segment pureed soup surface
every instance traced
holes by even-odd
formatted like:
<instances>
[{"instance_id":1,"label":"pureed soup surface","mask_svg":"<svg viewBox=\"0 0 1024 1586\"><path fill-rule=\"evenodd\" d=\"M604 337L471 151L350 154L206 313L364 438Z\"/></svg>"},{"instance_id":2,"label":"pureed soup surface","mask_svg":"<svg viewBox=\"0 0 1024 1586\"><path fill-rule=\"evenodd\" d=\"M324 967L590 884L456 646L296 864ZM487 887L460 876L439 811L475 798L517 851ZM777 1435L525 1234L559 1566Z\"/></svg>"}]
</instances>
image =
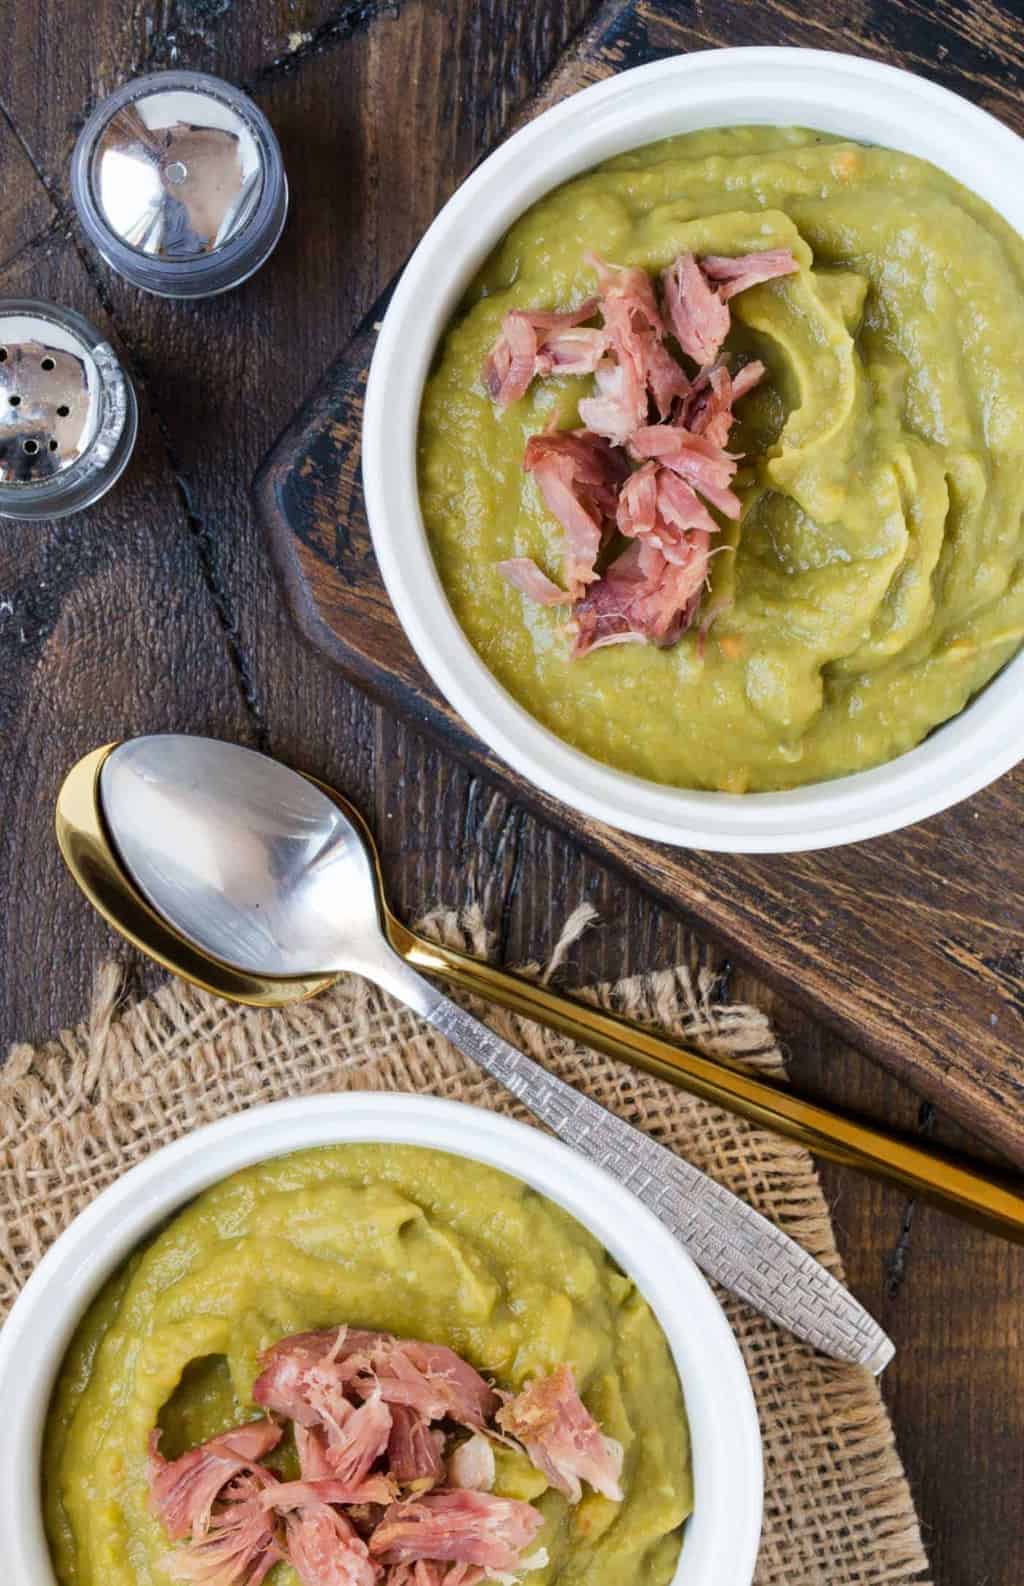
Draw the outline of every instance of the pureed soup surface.
<instances>
[{"instance_id":1,"label":"pureed soup surface","mask_svg":"<svg viewBox=\"0 0 1024 1586\"><path fill-rule=\"evenodd\" d=\"M260 1352L286 1335L340 1323L445 1343L508 1389L568 1362L590 1412L625 1449L621 1505L588 1490L573 1509L523 1457L499 1449L496 1493L533 1502L545 1516L536 1546L547 1546L551 1562L522 1579L562 1586L666 1586L678 1561L682 1523L692 1507L689 1439L681 1389L668 1344L650 1308L596 1240L567 1213L519 1181L488 1167L433 1150L389 1145L346 1145L299 1152L233 1175L184 1209L109 1281L79 1327L64 1363L47 1421L43 1468L46 1521L56 1572L63 1586L146 1586L167 1580L157 1564L171 1546L149 1507L146 1460L150 1432L162 1428L161 1451L168 1459L257 1413L251 1397ZM296 1582L293 1570L278 1564L269 1581Z\"/></svg>"},{"instance_id":2,"label":"pureed soup surface","mask_svg":"<svg viewBox=\"0 0 1024 1586\"><path fill-rule=\"evenodd\" d=\"M421 406L419 492L432 549L455 615L488 667L517 700L558 735L603 762L658 782L739 792L785 788L874 766L910 748L962 706L1015 653L1024 635L1024 243L991 208L928 162L798 129L745 127L686 134L615 159L553 192L524 215L485 264L443 342ZM681 253L729 255L791 249L800 272L737 295L726 352L763 359L768 378L740 404L729 449L748 454L734 485L744 505L739 524L723 525L702 610L718 613L702 647L696 625L672 649L622 643L571 661L565 609L539 607L504 582L494 565L503 558L530 557L561 583L562 533L522 466L526 439L552 422L571 429L593 377L535 380L524 398L500 412L484 391L479 372L508 309L565 309L594 293L595 277L582 258L591 249L610 262L659 272Z\"/></svg>"}]
</instances>

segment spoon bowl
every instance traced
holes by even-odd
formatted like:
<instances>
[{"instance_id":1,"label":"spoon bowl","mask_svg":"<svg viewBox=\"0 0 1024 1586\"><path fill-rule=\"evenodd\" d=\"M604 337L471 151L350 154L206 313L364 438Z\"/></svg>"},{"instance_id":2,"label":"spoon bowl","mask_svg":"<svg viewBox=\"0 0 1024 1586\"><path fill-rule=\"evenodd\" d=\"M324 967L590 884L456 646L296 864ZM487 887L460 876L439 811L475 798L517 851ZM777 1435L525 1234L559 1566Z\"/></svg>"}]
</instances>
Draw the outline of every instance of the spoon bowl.
<instances>
[{"instance_id":1,"label":"spoon bowl","mask_svg":"<svg viewBox=\"0 0 1024 1586\"><path fill-rule=\"evenodd\" d=\"M72 877L91 904L113 929L163 968L203 990L245 1005L278 1007L318 995L331 985L337 976L304 974L293 978L263 976L240 970L200 949L152 907L127 870L112 841L101 806L100 781L104 764L119 745L111 742L88 753L70 769L59 791L55 816L55 831L59 848Z\"/></svg>"},{"instance_id":2,"label":"spoon bowl","mask_svg":"<svg viewBox=\"0 0 1024 1586\"><path fill-rule=\"evenodd\" d=\"M235 744L182 735L156 735L125 742L108 753L99 772L99 800L115 849L149 905L196 946L239 971L259 977L300 978L337 974L364 954L382 932L377 881L364 837L337 803L309 779L270 758Z\"/></svg>"}]
</instances>

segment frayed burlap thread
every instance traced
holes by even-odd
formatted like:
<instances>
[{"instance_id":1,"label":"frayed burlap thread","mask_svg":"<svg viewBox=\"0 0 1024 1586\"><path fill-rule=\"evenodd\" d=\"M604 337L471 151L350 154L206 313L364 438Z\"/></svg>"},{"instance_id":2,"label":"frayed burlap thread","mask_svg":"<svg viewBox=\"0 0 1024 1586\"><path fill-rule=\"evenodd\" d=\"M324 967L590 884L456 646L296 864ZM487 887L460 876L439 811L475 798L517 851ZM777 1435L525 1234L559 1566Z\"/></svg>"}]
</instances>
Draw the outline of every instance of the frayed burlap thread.
<instances>
[{"instance_id":1,"label":"frayed burlap thread","mask_svg":"<svg viewBox=\"0 0 1024 1586\"><path fill-rule=\"evenodd\" d=\"M0 1074L0 1317L50 1243L100 1190L159 1147L202 1124L255 1105L296 1095L354 1089L425 1091L525 1117L514 1102L415 1016L366 983L348 976L318 1000L277 1011L233 1007L175 981L134 1007L119 1009L120 974L108 964L98 974L93 1009L84 1024L41 1047L15 1046ZM722 1297L750 1371L764 1434L767 1500L757 1586L907 1586L928 1576L919 1525L878 1386L865 1372L826 1361L728 1295ZM828 1211L810 1156L798 1146L764 1133L659 1081L507 1014L473 1005L494 1027L568 1080L695 1163L777 1222L836 1273L842 1272ZM674 1034L700 1050L760 1072L782 1073L782 1059L767 1018L756 1009L715 1001L712 977L677 968L594 989L593 1000ZM489 949L481 917L438 910L423 923L429 934L482 956ZM546 968L550 974L593 913L577 909Z\"/></svg>"}]
</instances>

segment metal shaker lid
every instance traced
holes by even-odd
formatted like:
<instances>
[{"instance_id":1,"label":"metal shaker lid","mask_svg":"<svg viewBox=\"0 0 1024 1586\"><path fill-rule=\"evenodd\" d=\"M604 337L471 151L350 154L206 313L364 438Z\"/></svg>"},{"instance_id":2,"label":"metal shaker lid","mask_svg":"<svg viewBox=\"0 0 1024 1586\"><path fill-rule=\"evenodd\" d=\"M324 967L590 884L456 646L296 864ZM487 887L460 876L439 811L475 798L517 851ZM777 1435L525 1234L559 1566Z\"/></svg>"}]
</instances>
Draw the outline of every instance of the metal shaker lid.
<instances>
[{"instance_id":1,"label":"metal shaker lid","mask_svg":"<svg viewBox=\"0 0 1024 1586\"><path fill-rule=\"evenodd\" d=\"M93 111L79 137L72 163L72 191L84 228L108 263L129 281L148 290L174 297L206 296L237 285L261 265L278 240L287 212L288 191L279 146L267 119L253 101L231 85L207 74L174 70L140 78L120 88Z\"/></svg>"},{"instance_id":2,"label":"metal shaker lid","mask_svg":"<svg viewBox=\"0 0 1024 1586\"><path fill-rule=\"evenodd\" d=\"M22 484L47 479L71 467L88 448L98 427L101 401L99 374L90 350L63 327L37 314L0 313L0 483Z\"/></svg>"},{"instance_id":3,"label":"metal shaker lid","mask_svg":"<svg viewBox=\"0 0 1024 1586\"><path fill-rule=\"evenodd\" d=\"M90 177L102 213L112 233L129 246L145 254L170 259L188 259L215 251L239 235L252 214L263 186L263 157L249 124L231 104L210 94L178 89L158 89L142 95L114 112L94 145Z\"/></svg>"},{"instance_id":4,"label":"metal shaker lid","mask_svg":"<svg viewBox=\"0 0 1024 1586\"><path fill-rule=\"evenodd\" d=\"M134 392L111 347L84 319L73 311L28 299L0 299L0 517L28 518L59 517L95 501L120 476L131 454L137 422Z\"/></svg>"}]
</instances>

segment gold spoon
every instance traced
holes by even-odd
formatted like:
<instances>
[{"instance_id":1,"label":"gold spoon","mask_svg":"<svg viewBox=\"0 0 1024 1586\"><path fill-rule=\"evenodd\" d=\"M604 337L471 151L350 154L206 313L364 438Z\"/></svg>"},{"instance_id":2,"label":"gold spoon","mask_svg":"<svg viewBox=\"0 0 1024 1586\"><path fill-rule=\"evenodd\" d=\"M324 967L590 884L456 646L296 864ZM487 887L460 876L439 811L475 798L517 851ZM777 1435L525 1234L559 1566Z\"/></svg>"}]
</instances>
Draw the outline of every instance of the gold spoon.
<instances>
[{"instance_id":1,"label":"gold spoon","mask_svg":"<svg viewBox=\"0 0 1024 1586\"><path fill-rule=\"evenodd\" d=\"M986 1175L970 1163L802 1099L779 1086L749 1076L603 1010L416 935L387 908L378 856L370 831L356 809L334 789L306 777L322 790L354 829L372 863L380 925L394 953L408 965L555 1030L573 1040L652 1073L686 1091L799 1143L818 1155L864 1171L1018 1243L1024 1243L1024 1190L1012 1179ZM235 967L188 939L151 905L113 845L105 819L100 783L103 766L118 745L112 743L87 755L71 769L57 797L56 830L61 852L76 882L106 920L138 948L173 973L228 1000L264 1006L280 1006L318 994L334 983L337 973L259 973Z\"/></svg>"}]
</instances>

